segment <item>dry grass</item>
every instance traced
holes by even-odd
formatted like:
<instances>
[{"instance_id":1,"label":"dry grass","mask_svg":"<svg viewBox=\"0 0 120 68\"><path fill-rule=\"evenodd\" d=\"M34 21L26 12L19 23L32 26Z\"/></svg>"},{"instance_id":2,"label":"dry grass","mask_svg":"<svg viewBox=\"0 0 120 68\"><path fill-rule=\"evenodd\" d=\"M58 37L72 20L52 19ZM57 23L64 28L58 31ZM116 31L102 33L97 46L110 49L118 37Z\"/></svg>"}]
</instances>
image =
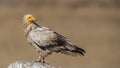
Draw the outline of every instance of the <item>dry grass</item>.
<instances>
[{"instance_id":1,"label":"dry grass","mask_svg":"<svg viewBox=\"0 0 120 68\"><path fill-rule=\"evenodd\" d=\"M48 57L47 62L51 64L59 67L68 68L119 68L120 66L120 40L120 23L119 25L120 19L120 10L118 9L109 9L89 8L83 8L74 10L70 10L58 8L36 8L24 7L9 8L3 7L1 8L0 17L0 29L1 33L0 34L0 68L5 68L12 62L19 60L34 60L36 59L38 55L34 50L26 41L25 37L24 37L22 21L22 16L27 13L30 13L36 16L38 19L39 24L46 26L66 36L73 42L80 47L84 48L87 52L85 56L83 57L80 56L76 57L67 56L58 54L54 54Z\"/></svg>"}]
</instances>

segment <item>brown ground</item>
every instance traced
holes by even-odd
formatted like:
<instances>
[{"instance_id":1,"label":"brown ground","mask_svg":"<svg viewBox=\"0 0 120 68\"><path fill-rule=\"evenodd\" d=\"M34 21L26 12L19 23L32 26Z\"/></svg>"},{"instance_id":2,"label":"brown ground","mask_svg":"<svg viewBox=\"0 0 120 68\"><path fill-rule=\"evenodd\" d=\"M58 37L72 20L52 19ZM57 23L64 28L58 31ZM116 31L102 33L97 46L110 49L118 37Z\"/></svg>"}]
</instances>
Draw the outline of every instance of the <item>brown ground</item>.
<instances>
[{"instance_id":1,"label":"brown ground","mask_svg":"<svg viewBox=\"0 0 120 68\"><path fill-rule=\"evenodd\" d=\"M39 24L46 26L54 30L67 37L74 43L78 46L85 49L87 53L86 54L84 57L82 56L73 57L59 54L54 54L48 57L46 61L52 65L59 67L66 68L120 68L120 11L119 9L115 9L95 8L83 8L74 10L70 10L59 8L37 8L21 7L12 8L8 7L0 8L0 68L7 68L8 65L12 62L19 60L23 60L34 61L37 57L38 55L34 50L27 42L24 36L23 30L22 19L23 15L27 13L30 13L36 16L38 19Z\"/></svg>"}]
</instances>

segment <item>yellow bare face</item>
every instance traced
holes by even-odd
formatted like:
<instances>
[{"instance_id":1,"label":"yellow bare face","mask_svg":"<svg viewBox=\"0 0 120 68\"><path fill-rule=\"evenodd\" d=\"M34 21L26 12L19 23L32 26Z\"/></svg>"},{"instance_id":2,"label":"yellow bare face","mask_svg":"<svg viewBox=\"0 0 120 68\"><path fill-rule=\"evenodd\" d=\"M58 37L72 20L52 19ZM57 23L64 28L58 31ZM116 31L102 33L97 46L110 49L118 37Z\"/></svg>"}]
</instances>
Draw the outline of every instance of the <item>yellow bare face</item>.
<instances>
[{"instance_id":1,"label":"yellow bare face","mask_svg":"<svg viewBox=\"0 0 120 68\"><path fill-rule=\"evenodd\" d=\"M35 21L35 17L33 16L28 16L27 20L29 24L33 23Z\"/></svg>"}]
</instances>

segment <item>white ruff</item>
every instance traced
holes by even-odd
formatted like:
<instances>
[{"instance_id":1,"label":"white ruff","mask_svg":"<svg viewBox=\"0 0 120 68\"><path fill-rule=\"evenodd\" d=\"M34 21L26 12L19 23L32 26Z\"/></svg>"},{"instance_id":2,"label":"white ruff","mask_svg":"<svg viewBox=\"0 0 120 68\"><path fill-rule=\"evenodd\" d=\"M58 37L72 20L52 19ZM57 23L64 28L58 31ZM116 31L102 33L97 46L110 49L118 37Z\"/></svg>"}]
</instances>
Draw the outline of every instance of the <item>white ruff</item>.
<instances>
[{"instance_id":1,"label":"white ruff","mask_svg":"<svg viewBox=\"0 0 120 68\"><path fill-rule=\"evenodd\" d=\"M40 31L45 29L41 28L37 28L34 30L40 30Z\"/></svg>"}]
</instances>

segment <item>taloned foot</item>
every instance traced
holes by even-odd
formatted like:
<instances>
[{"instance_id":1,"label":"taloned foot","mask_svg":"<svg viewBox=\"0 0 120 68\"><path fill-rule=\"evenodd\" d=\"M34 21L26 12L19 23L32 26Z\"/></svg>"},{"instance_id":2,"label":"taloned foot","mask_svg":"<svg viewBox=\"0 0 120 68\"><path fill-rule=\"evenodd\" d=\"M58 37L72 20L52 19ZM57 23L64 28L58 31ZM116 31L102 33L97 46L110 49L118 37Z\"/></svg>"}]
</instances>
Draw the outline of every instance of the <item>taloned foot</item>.
<instances>
[{"instance_id":1,"label":"taloned foot","mask_svg":"<svg viewBox=\"0 0 120 68\"><path fill-rule=\"evenodd\" d=\"M34 62L38 62L45 63L45 61L37 60Z\"/></svg>"},{"instance_id":2,"label":"taloned foot","mask_svg":"<svg viewBox=\"0 0 120 68\"><path fill-rule=\"evenodd\" d=\"M46 63L45 61L38 60L40 61L37 60L34 62L39 63L43 63L48 64L50 63Z\"/></svg>"}]
</instances>

